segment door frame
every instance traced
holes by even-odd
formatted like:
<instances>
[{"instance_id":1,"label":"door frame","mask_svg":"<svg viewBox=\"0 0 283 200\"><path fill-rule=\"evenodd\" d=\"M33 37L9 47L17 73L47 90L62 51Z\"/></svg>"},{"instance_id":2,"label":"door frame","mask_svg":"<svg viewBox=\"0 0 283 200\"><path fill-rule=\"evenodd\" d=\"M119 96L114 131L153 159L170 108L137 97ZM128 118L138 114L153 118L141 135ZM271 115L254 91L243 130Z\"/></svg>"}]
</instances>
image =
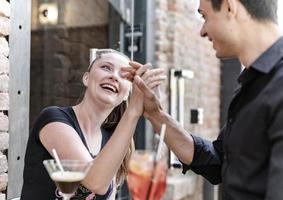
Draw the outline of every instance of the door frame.
<instances>
[{"instance_id":1,"label":"door frame","mask_svg":"<svg viewBox=\"0 0 283 200\"><path fill-rule=\"evenodd\" d=\"M9 58L10 62L9 81L9 137L8 160L8 178L7 199L12 199L20 196L23 180L23 174L24 160L26 145L29 133L29 104L30 72L30 53L31 31L31 0L10 0L11 10L11 15L10 19L11 27L11 33L9 37L10 53Z\"/></svg>"}]
</instances>

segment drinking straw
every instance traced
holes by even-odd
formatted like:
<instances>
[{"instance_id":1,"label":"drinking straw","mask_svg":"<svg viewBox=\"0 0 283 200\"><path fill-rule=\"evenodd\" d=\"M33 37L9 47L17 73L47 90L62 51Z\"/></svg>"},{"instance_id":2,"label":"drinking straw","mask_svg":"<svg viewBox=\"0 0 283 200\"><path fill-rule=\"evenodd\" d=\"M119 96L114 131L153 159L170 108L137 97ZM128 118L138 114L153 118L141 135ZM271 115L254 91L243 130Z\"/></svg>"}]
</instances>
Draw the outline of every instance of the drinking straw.
<instances>
[{"instance_id":1,"label":"drinking straw","mask_svg":"<svg viewBox=\"0 0 283 200\"><path fill-rule=\"evenodd\" d=\"M155 154L153 166L153 170L150 183L149 187L147 191L147 195L146 198L147 200L149 199L153 184L153 181L155 177L155 172L157 164L158 159L162 158L161 157L161 152L164 139L165 135L166 128L166 124L162 124L161 128L160 137L157 149L157 153Z\"/></svg>"},{"instance_id":2,"label":"drinking straw","mask_svg":"<svg viewBox=\"0 0 283 200\"><path fill-rule=\"evenodd\" d=\"M133 62L134 56L134 48L133 50L134 46L134 14L135 0L132 0L131 3L131 59Z\"/></svg>"},{"instance_id":3,"label":"drinking straw","mask_svg":"<svg viewBox=\"0 0 283 200\"><path fill-rule=\"evenodd\" d=\"M53 157L54 155L55 160L58 165L59 168L61 172L64 172L64 170L62 166L59 158L57 153L55 149L53 147L52 151Z\"/></svg>"},{"instance_id":4,"label":"drinking straw","mask_svg":"<svg viewBox=\"0 0 283 200\"><path fill-rule=\"evenodd\" d=\"M156 155L155 160L155 162L159 159L161 158L161 152L163 144L165 133L166 128L166 124L162 124L161 128L160 137L159 141Z\"/></svg>"}]
</instances>

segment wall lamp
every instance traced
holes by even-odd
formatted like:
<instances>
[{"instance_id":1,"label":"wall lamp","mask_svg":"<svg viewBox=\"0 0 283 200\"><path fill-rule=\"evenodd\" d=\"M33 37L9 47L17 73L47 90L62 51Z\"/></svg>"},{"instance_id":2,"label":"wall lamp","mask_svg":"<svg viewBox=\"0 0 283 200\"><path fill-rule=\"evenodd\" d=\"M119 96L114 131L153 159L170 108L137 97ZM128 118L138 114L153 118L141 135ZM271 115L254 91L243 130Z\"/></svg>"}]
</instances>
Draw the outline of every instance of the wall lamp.
<instances>
[{"instance_id":1,"label":"wall lamp","mask_svg":"<svg viewBox=\"0 0 283 200\"><path fill-rule=\"evenodd\" d=\"M50 25L54 25L58 23L58 5L55 3L43 3L39 5L39 23L43 25L50 24Z\"/></svg>"}]
</instances>

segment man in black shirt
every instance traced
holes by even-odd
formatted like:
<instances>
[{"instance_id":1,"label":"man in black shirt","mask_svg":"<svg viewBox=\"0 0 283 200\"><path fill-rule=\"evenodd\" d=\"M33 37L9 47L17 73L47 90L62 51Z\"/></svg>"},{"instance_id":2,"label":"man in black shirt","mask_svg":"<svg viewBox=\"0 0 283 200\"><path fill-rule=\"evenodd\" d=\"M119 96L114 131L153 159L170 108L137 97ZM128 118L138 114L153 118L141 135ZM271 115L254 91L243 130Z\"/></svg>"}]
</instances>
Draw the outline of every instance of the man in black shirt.
<instances>
[{"instance_id":1,"label":"man in black shirt","mask_svg":"<svg viewBox=\"0 0 283 200\"><path fill-rule=\"evenodd\" d=\"M235 57L239 59L245 68L238 78L239 86L236 91L229 107L227 123L222 129L217 139L211 142L189 134L172 118L161 108L160 103L153 92L146 87L142 79L135 75L134 81L144 93L145 97L144 105L145 109L144 116L151 121L157 133L164 122L167 126L165 141L168 146L178 157L182 161L184 172L190 169L197 173L202 175L213 184L223 183L223 200L256 200L260 199L277 200L283 199L283 40L276 22L277 0L200 0L199 13L204 17L204 23L201 32L201 37L207 37L212 42L218 58L222 59Z\"/></svg>"}]
</instances>

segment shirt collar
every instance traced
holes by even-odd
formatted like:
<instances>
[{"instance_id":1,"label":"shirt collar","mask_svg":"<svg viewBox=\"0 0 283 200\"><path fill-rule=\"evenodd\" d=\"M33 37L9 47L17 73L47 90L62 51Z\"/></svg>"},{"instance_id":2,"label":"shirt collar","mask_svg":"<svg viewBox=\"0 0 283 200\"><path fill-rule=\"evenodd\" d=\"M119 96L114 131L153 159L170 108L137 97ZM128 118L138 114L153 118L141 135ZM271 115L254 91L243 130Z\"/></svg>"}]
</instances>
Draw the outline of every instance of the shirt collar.
<instances>
[{"instance_id":1,"label":"shirt collar","mask_svg":"<svg viewBox=\"0 0 283 200\"><path fill-rule=\"evenodd\" d=\"M261 54L259 58L255 60L255 61L251 66L251 68L255 69L255 70L265 74L268 74L275 66L278 62L283 56L283 37L281 37L269 48L262 54Z\"/></svg>"},{"instance_id":2,"label":"shirt collar","mask_svg":"<svg viewBox=\"0 0 283 200\"><path fill-rule=\"evenodd\" d=\"M262 54L261 54L259 58L255 60L255 62L249 68L245 68L241 73L238 78L238 82L242 84L248 83L249 82L255 78L258 74L258 72L265 74L268 74L276 65L283 56L283 37L281 37L269 48Z\"/></svg>"},{"instance_id":3,"label":"shirt collar","mask_svg":"<svg viewBox=\"0 0 283 200\"><path fill-rule=\"evenodd\" d=\"M245 68L240 74L238 78L238 82L243 85L244 84L248 83L249 82L255 78L258 73L252 68Z\"/></svg>"}]
</instances>

